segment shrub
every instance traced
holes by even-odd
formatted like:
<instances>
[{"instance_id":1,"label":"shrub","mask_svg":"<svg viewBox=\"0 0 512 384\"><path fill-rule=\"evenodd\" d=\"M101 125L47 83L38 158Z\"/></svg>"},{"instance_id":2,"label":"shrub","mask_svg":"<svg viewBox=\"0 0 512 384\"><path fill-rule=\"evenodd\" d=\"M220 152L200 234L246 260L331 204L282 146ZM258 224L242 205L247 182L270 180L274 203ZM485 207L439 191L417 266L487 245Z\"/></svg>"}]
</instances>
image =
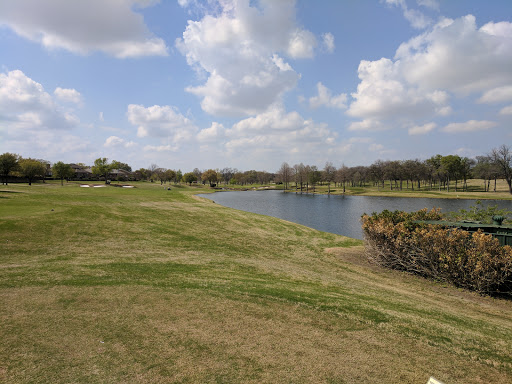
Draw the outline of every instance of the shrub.
<instances>
[{"instance_id":1,"label":"shrub","mask_svg":"<svg viewBox=\"0 0 512 384\"><path fill-rule=\"evenodd\" d=\"M384 211L379 214L363 215L362 220L366 253L369 261L385 267L404 271L425 277L449 282L457 286L487 294L502 292L510 292L512 288L512 248L508 246L500 246L497 239L480 231L472 233L459 229L447 229L440 225L417 223L416 220L439 220L443 217L438 210L429 211L425 209L414 213Z\"/></svg>"}]
</instances>

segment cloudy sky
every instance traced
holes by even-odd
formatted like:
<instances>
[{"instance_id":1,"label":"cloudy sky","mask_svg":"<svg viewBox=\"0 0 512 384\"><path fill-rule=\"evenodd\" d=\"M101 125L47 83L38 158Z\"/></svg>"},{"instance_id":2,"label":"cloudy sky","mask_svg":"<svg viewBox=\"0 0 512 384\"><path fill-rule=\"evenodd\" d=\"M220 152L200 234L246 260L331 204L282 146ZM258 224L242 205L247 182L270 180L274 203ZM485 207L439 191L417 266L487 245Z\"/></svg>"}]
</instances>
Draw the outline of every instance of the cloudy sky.
<instances>
[{"instance_id":1,"label":"cloudy sky","mask_svg":"<svg viewBox=\"0 0 512 384\"><path fill-rule=\"evenodd\" d=\"M99 156L128 163L135 169L155 163L162 167L183 170L230 167L276 171L283 161L322 166L329 160L337 166L367 165L378 159L424 159L438 153L472 157L486 153L503 143L512 145L512 1L506 0L77 0L0 0L0 153L10 152L51 161L92 163Z\"/></svg>"}]
</instances>

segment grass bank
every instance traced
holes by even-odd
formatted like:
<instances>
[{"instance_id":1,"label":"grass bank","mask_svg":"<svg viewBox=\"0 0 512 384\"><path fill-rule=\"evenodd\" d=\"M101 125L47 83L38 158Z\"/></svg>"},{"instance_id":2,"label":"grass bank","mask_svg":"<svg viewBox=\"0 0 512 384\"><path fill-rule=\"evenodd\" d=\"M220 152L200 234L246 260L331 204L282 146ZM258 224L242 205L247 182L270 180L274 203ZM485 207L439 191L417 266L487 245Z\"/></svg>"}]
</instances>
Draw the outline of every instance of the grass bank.
<instances>
[{"instance_id":1,"label":"grass bank","mask_svg":"<svg viewBox=\"0 0 512 384\"><path fill-rule=\"evenodd\" d=\"M406 197L446 198L451 199L480 199L511 200L512 196L509 192L507 184L505 180L498 180L496 184L496 189L494 192L494 182L491 183L489 192L484 191L484 184L483 180L477 179L469 179L467 191L462 191L462 183L458 182L458 187L455 186L455 182L450 182L450 190L443 188L441 189L437 186L422 185L419 190L415 184L414 189L411 183L407 184L403 183L402 189L394 185L390 186L389 180L385 182L384 187L367 184L363 186L352 187L347 184L344 192L342 186L335 186L331 183L330 193L339 195L342 194L348 195L371 196ZM328 194L330 188L326 185L316 185L314 189L310 187L308 193ZM289 190L291 192L295 192L295 185L292 184ZM304 185L302 193L306 193L306 188ZM280 184L277 188L283 188ZM298 191L300 194L300 185Z\"/></svg>"},{"instance_id":2,"label":"grass bank","mask_svg":"<svg viewBox=\"0 0 512 384\"><path fill-rule=\"evenodd\" d=\"M0 381L11 383L122 383L241 383L370 383L381 382L424 383L432 375L447 383L512 382L512 302L477 295L365 264L361 242L268 217L232 210L193 195L198 189L181 186L168 190L160 185L141 183L134 188L80 188L78 184L48 183L44 184L0 186L0 335Z\"/></svg>"}]
</instances>

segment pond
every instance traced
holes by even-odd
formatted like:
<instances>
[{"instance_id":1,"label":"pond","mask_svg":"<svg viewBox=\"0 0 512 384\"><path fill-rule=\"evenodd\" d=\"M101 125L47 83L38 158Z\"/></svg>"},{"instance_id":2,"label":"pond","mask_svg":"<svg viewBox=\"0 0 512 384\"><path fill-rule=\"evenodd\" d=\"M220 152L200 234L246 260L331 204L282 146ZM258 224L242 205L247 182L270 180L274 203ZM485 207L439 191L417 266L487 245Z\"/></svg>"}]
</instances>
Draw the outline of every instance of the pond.
<instances>
[{"instance_id":1,"label":"pond","mask_svg":"<svg viewBox=\"0 0 512 384\"><path fill-rule=\"evenodd\" d=\"M364 213L380 212L385 209L392 211L399 210L410 212L422 209L441 208L444 213L468 208L475 204L476 200L462 199L445 199L359 196L320 195L287 193L269 190L271 191L220 192L212 194L202 194L201 196L224 206L236 209L275 217L307 226L319 230L359 239L363 238L360 219ZM482 200L483 206L494 205L512 211L512 200Z\"/></svg>"}]
</instances>

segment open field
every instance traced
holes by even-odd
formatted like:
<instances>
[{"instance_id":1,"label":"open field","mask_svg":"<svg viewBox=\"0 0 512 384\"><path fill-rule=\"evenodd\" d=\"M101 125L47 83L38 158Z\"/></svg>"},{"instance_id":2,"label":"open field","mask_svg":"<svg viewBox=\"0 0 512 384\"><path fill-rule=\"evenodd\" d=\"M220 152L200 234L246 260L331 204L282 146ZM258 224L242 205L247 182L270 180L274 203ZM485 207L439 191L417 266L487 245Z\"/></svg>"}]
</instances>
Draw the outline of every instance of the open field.
<instances>
[{"instance_id":1,"label":"open field","mask_svg":"<svg viewBox=\"0 0 512 384\"><path fill-rule=\"evenodd\" d=\"M78 184L46 183L0 186L0 382L13 383L241 383L426 383L431 375L447 383L512 383L512 302L482 296L366 264L361 242L268 217L229 209L192 195L203 188L173 187L171 191L157 184L137 183L135 188L80 188Z\"/></svg>"}]
</instances>

